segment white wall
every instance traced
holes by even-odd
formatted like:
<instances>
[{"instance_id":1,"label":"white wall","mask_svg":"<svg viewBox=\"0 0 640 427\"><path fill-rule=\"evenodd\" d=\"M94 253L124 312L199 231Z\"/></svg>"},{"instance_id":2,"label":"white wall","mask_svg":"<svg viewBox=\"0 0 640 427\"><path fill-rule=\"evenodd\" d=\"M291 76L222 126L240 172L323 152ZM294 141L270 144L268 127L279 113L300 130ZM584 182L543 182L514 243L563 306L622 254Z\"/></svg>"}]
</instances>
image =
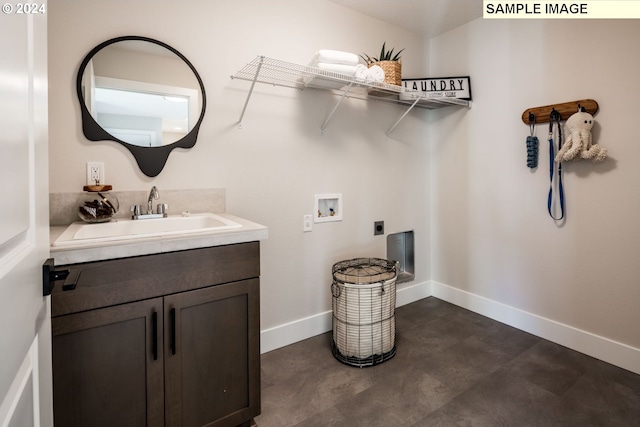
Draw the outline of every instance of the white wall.
<instances>
[{"instance_id":1,"label":"white wall","mask_svg":"<svg viewBox=\"0 0 640 427\"><path fill-rule=\"evenodd\" d=\"M476 297L639 349L640 255L640 193L637 189L640 176L640 144L635 143L633 127L640 59L630 51L640 40L640 27L633 21L476 21L425 43L420 37L322 0L304 2L244 0L234 2L110 1L57 0L49 5L50 149L50 191L77 192L84 183L86 161L105 161L108 181L118 190L172 189L226 187L227 211L270 226L270 238L262 244L262 329L269 331L287 323L316 316L324 320L330 307L330 267L336 261L357 256L385 256L384 237L372 236L373 220L385 220L387 233L412 229L416 230L416 285L447 286L467 296ZM198 143L192 150L174 152L158 178L144 177L127 151L113 142L88 142L81 133L75 78L80 61L92 47L109 38L129 34L142 35L165 41L183 53L199 71L207 88L208 107ZM409 114L387 141L383 134L403 111L392 105L346 100L321 136L318 129L338 98L319 92L257 86L240 129L236 126L250 84L228 78L258 53L304 65L317 49L326 48L375 53L382 42L406 49L403 60L404 77L471 75L474 102L471 109L450 108ZM611 151L604 164L574 163L564 165L568 220L558 225L545 213L548 184L546 126L536 128L541 142L540 168L531 172L525 165L525 140L529 130L519 117L526 108L592 97L600 104L593 138ZM343 192L345 217L341 223L316 224L312 233L302 234L302 214L312 214L314 193Z\"/></svg>"},{"instance_id":2,"label":"white wall","mask_svg":"<svg viewBox=\"0 0 640 427\"><path fill-rule=\"evenodd\" d=\"M301 2L294 0L238 0L231 2L157 0L133 1L126 0L100 1L57 0L49 4L50 170L50 192L78 192L85 183L85 162L104 160L108 184L121 191L146 190L156 184L162 200L163 189L225 188L229 212L269 226L270 237L262 245L261 284L262 330L330 311L331 265L340 260L360 256L385 256L385 236L373 237L373 221L384 219L387 233L414 229L416 238L416 283L426 283L430 276L430 257L428 147L426 124L428 112L411 112L387 141L384 134L403 111L395 105L371 103L353 99L346 100L321 136L319 128L339 98L320 92L257 85L240 130L236 125L250 86L248 82L233 80L229 77L259 54L305 65L318 49L326 48L373 54L378 52L382 43L404 49L403 59L405 77L423 77L429 49L422 38L396 27L392 27L323 0ZM154 179L143 175L128 152L114 142L89 142L82 136L75 80L80 62L94 46L110 38L129 34L145 36L166 42L186 56L200 73L207 92L208 106L197 144L191 151L174 150L161 174ZM315 224L312 233L302 233L303 214L313 214L314 193L343 193L344 221L337 223Z\"/></svg>"},{"instance_id":3,"label":"white wall","mask_svg":"<svg viewBox=\"0 0 640 427\"><path fill-rule=\"evenodd\" d=\"M474 103L470 110L441 110L431 115L432 219L432 277L434 285L445 284L471 296L477 296L636 348L634 367L638 370L640 281L640 148L635 131L640 85L640 57L633 53L640 44L640 25L635 21L616 20L558 21L499 21L479 19L431 41L431 75L471 75ZM548 124L536 127L540 145L540 166L532 172L526 166L525 140L530 130L519 118L527 108L588 98L596 99L600 107L593 132L594 140L610 150L610 158L600 165L585 161L563 164L567 214L565 223L556 223L548 216L546 207L549 185Z\"/></svg>"}]
</instances>

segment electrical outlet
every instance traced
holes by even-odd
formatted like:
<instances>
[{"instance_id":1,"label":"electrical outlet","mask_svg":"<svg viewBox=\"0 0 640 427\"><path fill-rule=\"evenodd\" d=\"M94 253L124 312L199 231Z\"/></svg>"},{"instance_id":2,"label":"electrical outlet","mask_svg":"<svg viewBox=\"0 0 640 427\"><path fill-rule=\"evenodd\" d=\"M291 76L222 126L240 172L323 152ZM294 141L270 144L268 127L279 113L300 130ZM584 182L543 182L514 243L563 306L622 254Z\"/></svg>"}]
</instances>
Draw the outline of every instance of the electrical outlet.
<instances>
[{"instance_id":1,"label":"electrical outlet","mask_svg":"<svg viewBox=\"0 0 640 427\"><path fill-rule=\"evenodd\" d=\"M103 162L87 162L87 185L96 185L96 183L105 184L105 170Z\"/></svg>"},{"instance_id":2,"label":"electrical outlet","mask_svg":"<svg viewBox=\"0 0 640 427\"><path fill-rule=\"evenodd\" d=\"M312 231L313 223L312 215L304 215L303 218L303 232L308 232Z\"/></svg>"}]
</instances>

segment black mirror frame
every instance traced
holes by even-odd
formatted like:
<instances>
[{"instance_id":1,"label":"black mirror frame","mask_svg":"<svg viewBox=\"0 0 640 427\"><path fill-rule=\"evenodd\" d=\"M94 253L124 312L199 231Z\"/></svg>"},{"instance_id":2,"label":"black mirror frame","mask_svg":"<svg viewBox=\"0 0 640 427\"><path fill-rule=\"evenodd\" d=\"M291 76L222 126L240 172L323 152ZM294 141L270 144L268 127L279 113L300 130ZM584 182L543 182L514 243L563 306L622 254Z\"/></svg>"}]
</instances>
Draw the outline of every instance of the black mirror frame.
<instances>
[{"instance_id":1,"label":"black mirror frame","mask_svg":"<svg viewBox=\"0 0 640 427\"><path fill-rule=\"evenodd\" d=\"M77 93L80 105L82 121L82 127L85 137L91 141L111 140L120 143L131 152L142 172L149 177L155 177L162 171L172 150L176 148L190 149L195 145L197 137L206 109L206 93L201 77L189 60L177 50L167 44L151 38L140 36L122 36L105 41L94 48L86 55L79 68L76 85ZM106 132L94 119L86 107L82 90L82 78L89 61L102 49L112 44L128 40L144 41L153 43L168 49L185 62L194 74L199 84L202 95L202 109L199 119L190 131L183 138L166 146L150 147L143 147L134 145L121 140Z\"/></svg>"}]
</instances>

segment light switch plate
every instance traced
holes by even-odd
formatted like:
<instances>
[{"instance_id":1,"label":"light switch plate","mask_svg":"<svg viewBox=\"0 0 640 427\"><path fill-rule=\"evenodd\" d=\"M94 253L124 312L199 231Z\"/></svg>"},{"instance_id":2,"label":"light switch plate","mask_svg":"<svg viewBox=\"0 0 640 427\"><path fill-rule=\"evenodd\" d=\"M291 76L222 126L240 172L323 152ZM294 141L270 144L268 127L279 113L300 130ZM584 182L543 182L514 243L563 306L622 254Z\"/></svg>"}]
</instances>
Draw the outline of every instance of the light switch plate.
<instances>
[{"instance_id":1,"label":"light switch plate","mask_svg":"<svg viewBox=\"0 0 640 427\"><path fill-rule=\"evenodd\" d=\"M310 232L312 231L313 223L312 215L304 215L303 218L303 232Z\"/></svg>"}]
</instances>

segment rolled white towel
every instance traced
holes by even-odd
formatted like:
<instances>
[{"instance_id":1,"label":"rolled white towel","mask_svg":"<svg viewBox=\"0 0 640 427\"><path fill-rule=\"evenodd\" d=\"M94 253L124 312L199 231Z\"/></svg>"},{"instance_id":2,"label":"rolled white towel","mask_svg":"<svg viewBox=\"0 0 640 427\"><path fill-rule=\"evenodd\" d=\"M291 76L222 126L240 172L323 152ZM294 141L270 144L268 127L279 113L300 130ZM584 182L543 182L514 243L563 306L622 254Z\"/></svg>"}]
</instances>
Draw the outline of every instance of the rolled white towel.
<instances>
[{"instance_id":1,"label":"rolled white towel","mask_svg":"<svg viewBox=\"0 0 640 427\"><path fill-rule=\"evenodd\" d=\"M385 78L385 74L383 69L380 66L374 65L368 68L368 80L372 82L383 82Z\"/></svg>"},{"instance_id":2,"label":"rolled white towel","mask_svg":"<svg viewBox=\"0 0 640 427\"><path fill-rule=\"evenodd\" d=\"M358 79L365 81L367 80L369 75L369 71L368 67L362 64L357 64L355 67L355 77Z\"/></svg>"},{"instance_id":3,"label":"rolled white towel","mask_svg":"<svg viewBox=\"0 0 640 427\"><path fill-rule=\"evenodd\" d=\"M353 53L334 50L323 49L318 51L314 56L311 62L312 64L323 63L328 64L357 65L359 61L359 59L357 55Z\"/></svg>"}]
</instances>

